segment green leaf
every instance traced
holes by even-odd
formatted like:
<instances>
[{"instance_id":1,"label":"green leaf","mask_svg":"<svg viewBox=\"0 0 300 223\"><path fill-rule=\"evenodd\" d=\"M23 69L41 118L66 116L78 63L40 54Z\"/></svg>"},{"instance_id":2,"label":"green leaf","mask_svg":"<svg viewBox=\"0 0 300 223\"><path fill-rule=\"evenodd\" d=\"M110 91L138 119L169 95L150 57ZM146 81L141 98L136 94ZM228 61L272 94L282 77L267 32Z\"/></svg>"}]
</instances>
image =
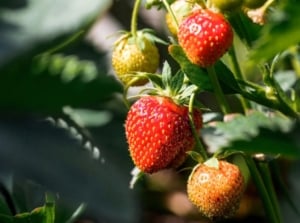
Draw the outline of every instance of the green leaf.
<instances>
[{"instance_id":1,"label":"green leaf","mask_svg":"<svg viewBox=\"0 0 300 223\"><path fill-rule=\"evenodd\" d=\"M186 56L183 50L180 46L176 45L169 46L169 51L171 55L179 64L182 70L188 78L194 85L198 86L200 91L213 91L213 87L210 79L206 70L196 65L191 63ZM219 80L224 93L228 93L230 94L235 93L239 93L240 89L232 73L228 67L222 62L218 61L215 65L216 73Z\"/></svg>"},{"instance_id":2,"label":"green leaf","mask_svg":"<svg viewBox=\"0 0 300 223\"><path fill-rule=\"evenodd\" d=\"M238 93L241 91L239 86L235 78L233 73L231 71L223 62L219 60L214 65L217 76L220 81L220 83L224 92L229 93Z\"/></svg>"},{"instance_id":3,"label":"green leaf","mask_svg":"<svg viewBox=\"0 0 300 223\"><path fill-rule=\"evenodd\" d=\"M195 84L197 86L202 90L212 91L213 89L209 78L205 70L190 62L186 56L183 50L180 46L176 45L173 45L169 46L169 52L174 59L178 62L182 70L189 79L191 83Z\"/></svg>"},{"instance_id":4,"label":"green leaf","mask_svg":"<svg viewBox=\"0 0 300 223\"><path fill-rule=\"evenodd\" d=\"M252 22L249 18L250 17L246 16L244 12L241 12L237 13L232 13L229 17L228 19L234 30L241 40L249 46L252 46L255 42L260 36L260 31L262 27L262 26Z\"/></svg>"},{"instance_id":5,"label":"green leaf","mask_svg":"<svg viewBox=\"0 0 300 223\"><path fill-rule=\"evenodd\" d=\"M30 0L26 1L26 4L22 4L18 1L12 0L11 5L19 5L19 7L14 10L10 8L1 9L0 16L0 68L3 64L7 64L15 58L23 55L30 58L32 55L47 49L51 46L55 46L60 38L78 31L82 28L86 28L98 15L106 11L111 4L111 0L62 0L58 2L54 2L50 0L38 0L40 1Z\"/></svg>"},{"instance_id":6,"label":"green leaf","mask_svg":"<svg viewBox=\"0 0 300 223\"><path fill-rule=\"evenodd\" d=\"M33 111L52 112L61 110L61 107L67 105L77 107L83 107L94 106L103 101L110 99L115 92L122 92L123 88L114 78L99 73L98 69L94 63L90 61L80 61L74 56L52 55L43 55L38 57L33 61L27 64L22 64L16 67L8 67L0 72L0 103L2 108L15 108L27 111Z\"/></svg>"},{"instance_id":7,"label":"green leaf","mask_svg":"<svg viewBox=\"0 0 300 223\"><path fill-rule=\"evenodd\" d=\"M15 175L25 178L44 186L48 190L59 194L59 197L68 203L87 202L90 212L102 219L109 221L122 222L134 222L137 213L133 193L129 190L128 185L127 171L119 167L120 163L118 163L112 158L103 163L104 157L98 148L84 148L77 139L64 128L58 128L49 121L44 121L39 119L11 116L13 117L2 117L0 124L0 135L3 136L0 141L0 169L3 171L13 171ZM92 155L97 151L98 156ZM122 202L118 199L122 196Z\"/></svg>"},{"instance_id":8,"label":"green leaf","mask_svg":"<svg viewBox=\"0 0 300 223\"><path fill-rule=\"evenodd\" d=\"M300 40L300 28L299 30L300 16L299 12L300 10L300 4L296 1L283 1L280 8L279 6L271 15L270 14L269 23L262 28L261 37L258 39L250 56L251 61L255 63L260 62L264 62L270 59L279 53L285 50L289 47L293 45L298 44Z\"/></svg>"},{"instance_id":9,"label":"green leaf","mask_svg":"<svg viewBox=\"0 0 300 223\"><path fill-rule=\"evenodd\" d=\"M231 150L238 151L242 151L250 154L261 153L272 155L276 155L280 154L290 158L300 158L300 145L296 135L300 133L299 122L297 126L292 120L274 114L273 116L269 117L262 113L255 112L247 116L239 116L229 122L220 122L214 127L207 127L202 130L203 138L205 142L209 147L209 151L213 153L221 149L224 151Z\"/></svg>"}]
</instances>

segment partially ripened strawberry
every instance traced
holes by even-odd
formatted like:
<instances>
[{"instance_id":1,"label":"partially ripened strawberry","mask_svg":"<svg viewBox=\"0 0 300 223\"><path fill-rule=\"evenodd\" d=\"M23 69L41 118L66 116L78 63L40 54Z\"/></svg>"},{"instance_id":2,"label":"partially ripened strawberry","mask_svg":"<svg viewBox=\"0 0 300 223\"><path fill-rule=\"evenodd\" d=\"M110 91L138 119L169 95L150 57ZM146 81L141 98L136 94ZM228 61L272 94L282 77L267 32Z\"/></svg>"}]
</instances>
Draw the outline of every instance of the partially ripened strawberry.
<instances>
[{"instance_id":1,"label":"partially ripened strawberry","mask_svg":"<svg viewBox=\"0 0 300 223\"><path fill-rule=\"evenodd\" d=\"M195 143L195 140L190 125L188 114L188 108L185 106L176 104L170 97L160 96L143 96L132 105L128 113L125 125L126 135L129 146L130 154L136 166L141 170L148 173L152 173L167 168L176 168L184 161L187 155L186 152L192 149ZM200 110L194 109L194 120L197 131L202 125L202 118Z\"/></svg>"},{"instance_id":2,"label":"partially ripened strawberry","mask_svg":"<svg viewBox=\"0 0 300 223\"><path fill-rule=\"evenodd\" d=\"M203 215L211 219L219 219L232 217L239 207L240 201L245 189L245 184L243 176L240 170L237 166L226 161L219 161L213 157L212 159L202 164L195 166L188 180L187 189L188 196L192 203L195 204Z\"/></svg>"},{"instance_id":3,"label":"partially ripened strawberry","mask_svg":"<svg viewBox=\"0 0 300 223\"><path fill-rule=\"evenodd\" d=\"M126 85L133 80L136 76L136 72L146 72L151 73L155 72L158 68L159 64L159 53L157 48L154 43L149 37L149 35L145 35L145 32L139 31L135 37L129 33L123 34L115 43L112 55L112 65L115 72L121 81ZM137 81L133 83L133 86L138 86L143 85L149 81L143 77Z\"/></svg>"},{"instance_id":4,"label":"partially ripened strawberry","mask_svg":"<svg viewBox=\"0 0 300 223\"><path fill-rule=\"evenodd\" d=\"M225 18L223 14L214 12L208 9L201 9L193 12L184 19L181 23L179 27L178 37L179 45L181 46L192 63L196 64L202 67L207 67L212 65L231 47L233 40L233 32L231 26Z\"/></svg>"}]
</instances>

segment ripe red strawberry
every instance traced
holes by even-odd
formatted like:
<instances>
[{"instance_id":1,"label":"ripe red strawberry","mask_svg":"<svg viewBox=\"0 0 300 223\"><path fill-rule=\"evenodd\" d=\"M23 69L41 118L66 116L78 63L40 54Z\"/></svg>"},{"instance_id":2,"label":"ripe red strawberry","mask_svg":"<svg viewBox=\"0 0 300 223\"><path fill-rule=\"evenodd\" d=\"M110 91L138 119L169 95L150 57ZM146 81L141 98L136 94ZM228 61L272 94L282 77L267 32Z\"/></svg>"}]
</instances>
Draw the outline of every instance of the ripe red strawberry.
<instances>
[{"instance_id":1,"label":"ripe red strawberry","mask_svg":"<svg viewBox=\"0 0 300 223\"><path fill-rule=\"evenodd\" d=\"M244 179L241 172L237 166L226 161L219 161L214 158L214 162L210 161L203 164L200 164L195 167L188 180L187 189L188 196L191 201L197 206L202 214L207 217L211 219L219 219L231 217L235 214L239 206L240 201L244 191L245 187ZM212 166L211 163L215 163Z\"/></svg>"},{"instance_id":2,"label":"ripe red strawberry","mask_svg":"<svg viewBox=\"0 0 300 223\"><path fill-rule=\"evenodd\" d=\"M158 69L159 63L159 53L157 47L142 31L138 32L136 38L127 33L120 37L116 42L113 50L112 57L112 65L115 72L121 81L126 85L135 77L137 72L143 72L154 73ZM137 86L143 85L149 81L145 78L139 80L132 85Z\"/></svg>"},{"instance_id":3,"label":"ripe red strawberry","mask_svg":"<svg viewBox=\"0 0 300 223\"><path fill-rule=\"evenodd\" d=\"M233 32L231 26L222 14L213 12L213 11L206 9L201 9L193 12L182 21L179 27L178 37L179 45L181 46L192 63L196 64L202 67L207 67L212 65L231 47L233 40Z\"/></svg>"},{"instance_id":4,"label":"ripe red strawberry","mask_svg":"<svg viewBox=\"0 0 300 223\"><path fill-rule=\"evenodd\" d=\"M129 146L130 154L136 166L144 172L151 173L167 168L176 168L184 161L187 155L186 151L193 149L195 142L190 126L187 107L176 104L171 98L162 96L143 96L132 105L128 113L125 125L126 135ZM195 109L194 112L194 120L197 131L202 125L202 117L200 111Z\"/></svg>"}]
</instances>

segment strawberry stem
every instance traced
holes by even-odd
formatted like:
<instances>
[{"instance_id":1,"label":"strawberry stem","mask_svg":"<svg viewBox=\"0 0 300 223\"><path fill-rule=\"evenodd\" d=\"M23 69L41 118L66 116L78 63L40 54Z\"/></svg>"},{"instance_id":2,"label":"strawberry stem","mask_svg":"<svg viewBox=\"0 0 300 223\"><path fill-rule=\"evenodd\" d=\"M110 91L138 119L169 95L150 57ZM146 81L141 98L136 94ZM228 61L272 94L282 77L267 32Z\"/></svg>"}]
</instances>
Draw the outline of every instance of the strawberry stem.
<instances>
[{"instance_id":1,"label":"strawberry stem","mask_svg":"<svg viewBox=\"0 0 300 223\"><path fill-rule=\"evenodd\" d=\"M280 208L279 208L277 196L275 191L274 186L271 175L270 171L269 164L265 162L260 162L258 166L263 179L267 190L269 193L269 194L273 208L274 211L278 220L278 222L282 222L282 220L280 212Z\"/></svg>"},{"instance_id":2,"label":"strawberry stem","mask_svg":"<svg viewBox=\"0 0 300 223\"><path fill-rule=\"evenodd\" d=\"M243 75L237 58L235 49L234 44L233 44L231 48L230 48L228 52L230 56L232 67L234 71L233 73L236 79L245 80L244 75ZM245 112L250 109L251 109L251 105L249 101L242 96L240 97L240 101L243 107L244 111Z\"/></svg>"},{"instance_id":3,"label":"strawberry stem","mask_svg":"<svg viewBox=\"0 0 300 223\"><path fill-rule=\"evenodd\" d=\"M179 24L177 19L173 11L170 6L170 5L167 0L162 0L163 3L166 8L166 9L170 14L172 18L172 20L173 20L177 30L179 29Z\"/></svg>"},{"instance_id":4,"label":"strawberry stem","mask_svg":"<svg viewBox=\"0 0 300 223\"><path fill-rule=\"evenodd\" d=\"M229 114L231 111L228 103L222 90L218 79L214 68L213 66L209 66L211 67L207 67L207 71L210 77L212 84L213 84L216 97L216 98L218 102L222 112L224 113L222 114Z\"/></svg>"},{"instance_id":5,"label":"strawberry stem","mask_svg":"<svg viewBox=\"0 0 300 223\"><path fill-rule=\"evenodd\" d=\"M270 199L270 194L269 194L265 184L261 175L256 165L256 164L252 158L253 157L245 156L244 155L248 167L254 182L255 183L262 200L263 206L265 209L266 215L269 219L270 223L280 223L281 221L277 217L276 211L274 209L271 198Z\"/></svg>"},{"instance_id":6,"label":"strawberry stem","mask_svg":"<svg viewBox=\"0 0 300 223\"><path fill-rule=\"evenodd\" d=\"M133 37L136 37L137 35L137 20L139 8L141 4L141 0L136 0L134 6L132 13L131 22L131 33Z\"/></svg>"},{"instance_id":7,"label":"strawberry stem","mask_svg":"<svg viewBox=\"0 0 300 223\"><path fill-rule=\"evenodd\" d=\"M196 141L196 148L198 148L202 159L201 162L205 161L209 158L208 157L207 153L204 147L199 138L199 135L196 129L194 122L193 114L194 108L194 102L196 93L195 92L191 94L189 102L189 119L192 132Z\"/></svg>"}]
</instances>

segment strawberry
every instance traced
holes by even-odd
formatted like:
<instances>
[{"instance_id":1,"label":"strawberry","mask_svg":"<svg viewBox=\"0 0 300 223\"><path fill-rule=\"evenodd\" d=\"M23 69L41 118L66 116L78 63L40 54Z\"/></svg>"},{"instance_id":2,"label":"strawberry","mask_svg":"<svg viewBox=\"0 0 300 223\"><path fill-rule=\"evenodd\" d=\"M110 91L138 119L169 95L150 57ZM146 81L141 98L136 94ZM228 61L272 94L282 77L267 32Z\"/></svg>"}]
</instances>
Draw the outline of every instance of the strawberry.
<instances>
[{"instance_id":1,"label":"strawberry","mask_svg":"<svg viewBox=\"0 0 300 223\"><path fill-rule=\"evenodd\" d=\"M134 77L136 77L136 72L146 72L151 73L155 72L158 68L159 64L159 53L157 48L148 35L141 31L138 31L137 36L133 36L128 33L122 35L115 43L112 55L112 65L116 74L119 78L125 85L129 84ZM132 84L135 86L143 85L149 81L144 78L140 78Z\"/></svg>"},{"instance_id":2,"label":"strawberry","mask_svg":"<svg viewBox=\"0 0 300 223\"><path fill-rule=\"evenodd\" d=\"M188 180L187 187L188 198L197 206L203 215L211 219L219 219L231 217L233 216L239 207L239 204L244 191L245 185L243 175L237 166L226 161L219 161L215 158L212 158L203 164L199 164L195 166Z\"/></svg>"},{"instance_id":3,"label":"strawberry","mask_svg":"<svg viewBox=\"0 0 300 223\"><path fill-rule=\"evenodd\" d=\"M202 67L207 67L213 65L231 46L233 42L233 32L231 26L222 14L214 12L208 9L201 9L193 12L184 19L181 23L179 27L178 38L179 45L181 46L192 63L196 64Z\"/></svg>"},{"instance_id":4,"label":"strawberry","mask_svg":"<svg viewBox=\"0 0 300 223\"><path fill-rule=\"evenodd\" d=\"M188 107L176 104L170 97L160 96L143 96L132 105L128 113L125 125L126 135L129 146L130 154L136 166L141 170L147 173L152 173L167 168L175 168L182 164L186 157L187 156L186 151L193 149L195 142L189 121L188 112ZM194 109L194 120L197 131L199 130L202 124L202 120L201 111Z\"/></svg>"}]
</instances>

